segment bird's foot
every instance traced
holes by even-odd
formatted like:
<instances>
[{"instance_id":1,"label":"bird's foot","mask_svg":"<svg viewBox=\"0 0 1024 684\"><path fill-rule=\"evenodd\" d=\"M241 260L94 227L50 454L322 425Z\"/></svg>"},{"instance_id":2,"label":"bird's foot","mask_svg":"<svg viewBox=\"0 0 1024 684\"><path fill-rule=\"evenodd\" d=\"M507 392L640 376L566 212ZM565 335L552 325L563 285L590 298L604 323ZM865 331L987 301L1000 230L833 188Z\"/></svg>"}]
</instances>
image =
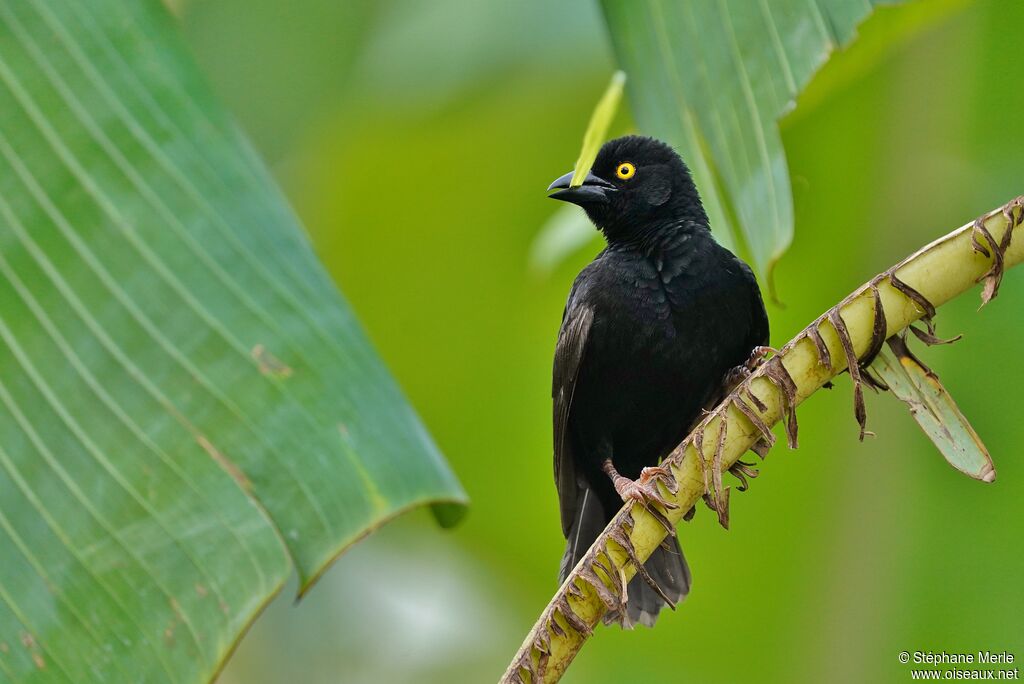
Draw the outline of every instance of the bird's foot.
<instances>
[{"instance_id":1,"label":"bird's foot","mask_svg":"<svg viewBox=\"0 0 1024 684\"><path fill-rule=\"evenodd\" d=\"M731 367L726 373L722 382L724 394L727 395L732 394L740 384L750 376L752 371L745 364Z\"/></svg>"},{"instance_id":2,"label":"bird's foot","mask_svg":"<svg viewBox=\"0 0 1024 684\"><path fill-rule=\"evenodd\" d=\"M652 503L656 503L669 510L678 508L678 505L670 501L663 495L658 487L657 480L653 479L643 482L639 479L635 481L617 474L612 480L616 491L625 503L631 500L640 502L646 506Z\"/></svg>"},{"instance_id":3,"label":"bird's foot","mask_svg":"<svg viewBox=\"0 0 1024 684\"><path fill-rule=\"evenodd\" d=\"M678 491L678 483L670 468L666 465L644 467L637 482L642 485L650 483L659 482L664 485L666 489L669 493L675 495Z\"/></svg>"},{"instance_id":4,"label":"bird's foot","mask_svg":"<svg viewBox=\"0 0 1024 684\"><path fill-rule=\"evenodd\" d=\"M723 385L725 394L730 394L755 371L765 363L769 354L779 354L776 350L767 346L758 346L753 348L747 360L742 364L731 368L727 371L723 380Z\"/></svg>"},{"instance_id":5,"label":"bird's foot","mask_svg":"<svg viewBox=\"0 0 1024 684\"><path fill-rule=\"evenodd\" d=\"M603 470L609 476L617 493L624 502L637 501L660 523L664 526L668 534L675 535L674 526L662 511L653 505L660 505L664 511L678 509L679 505L671 501L663 495L658 485L662 483L671 494L672 490L666 481L666 477L674 482L670 471L664 466L645 468L640 477L634 481L618 473L611 460L607 459L603 464Z\"/></svg>"},{"instance_id":6,"label":"bird's foot","mask_svg":"<svg viewBox=\"0 0 1024 684\"><path fill-rule=\"evenodd\" d=\"M778 351L771 347L766 345L761 345L753 348L744 366L748 371L753 372L766 362L769 354L778 355Z\"/></svg>"}]
</instances>

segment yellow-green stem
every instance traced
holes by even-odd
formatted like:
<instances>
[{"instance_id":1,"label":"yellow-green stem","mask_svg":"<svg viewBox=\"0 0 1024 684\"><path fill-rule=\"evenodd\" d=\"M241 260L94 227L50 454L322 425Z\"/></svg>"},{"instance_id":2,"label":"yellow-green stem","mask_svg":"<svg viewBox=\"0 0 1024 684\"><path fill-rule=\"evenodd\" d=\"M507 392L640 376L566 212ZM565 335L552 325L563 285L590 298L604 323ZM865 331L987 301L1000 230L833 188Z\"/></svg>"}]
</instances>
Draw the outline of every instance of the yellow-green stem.
<instances>
[{"instance_id":1,"label":"yellow-green stem","mask_svg":"<svg viewBox=\"0 0 1024 684\"><path fill-rule=\"evenodd\" d=\"M627 534L638 559L644 561L666 536L666 528L641 506L635 504L620 511L583 560L563 584L532 629L505 674L501 682L557 682L589 636L571 625L563 614L565 605L591 630L607 610L595 589L580 577L579 569L597 556L610 559L625 582L636 573L623 546L609 539L616 534ZM893 274L937 307L972 288L989 270L994 260L974 248L972 236L992 253L994 247L978 234L973 222L935 241L852 293L834 308L841 314L857 357L861 358L871 346L876 307L871 283L877 286L886 323L886 338L901 331L925 314L917 304L892 286L889 274ZM723 415L728 425L720 462L722 471L734 464L762 435L730 401L725 401L694 431L703 430L703 452L700 456L690 437L667 459L679 487L667 497L679 506L665 513L673 526L706 493L703 469L711 467ZM847 367L846 355L833 325L821 317L815 323L832 359L829 367L823 364L806 328L781 350L779 358L795 384L795 402L800 403ZM1014 236L1004 252L1004 269L1024 261L1023 210L1020 198L1006 206L1016 221L1008 221L1003 208L995 210L980 220L998 244L1009 229ZM751 407L769 427L781 419L785 407L783 394L762 369L744 382L744 388L758 397L765 410Z\"/></svg>"}]
</instances>

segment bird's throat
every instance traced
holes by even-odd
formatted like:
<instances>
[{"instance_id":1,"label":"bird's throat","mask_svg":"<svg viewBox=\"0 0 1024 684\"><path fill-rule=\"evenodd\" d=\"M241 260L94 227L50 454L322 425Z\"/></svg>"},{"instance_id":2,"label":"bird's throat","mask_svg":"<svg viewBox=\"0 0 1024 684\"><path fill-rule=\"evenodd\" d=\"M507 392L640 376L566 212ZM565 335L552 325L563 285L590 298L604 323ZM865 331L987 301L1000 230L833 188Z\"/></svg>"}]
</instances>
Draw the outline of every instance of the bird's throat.
<instances>
[{"instance_id":1,"label":"bird's throat","mask_svg":"<svg viewBox=\"0 0 1024 684\"><path fill-rule=\"evenodd\" d=\"M688 220L676 220L651 224L640 230L623 231L610 234L604 233L610 249L634 250L648 257L655 258L679 255L691 250L699 251L714 241L707 224Z\"/></svg>"}]
</instances>

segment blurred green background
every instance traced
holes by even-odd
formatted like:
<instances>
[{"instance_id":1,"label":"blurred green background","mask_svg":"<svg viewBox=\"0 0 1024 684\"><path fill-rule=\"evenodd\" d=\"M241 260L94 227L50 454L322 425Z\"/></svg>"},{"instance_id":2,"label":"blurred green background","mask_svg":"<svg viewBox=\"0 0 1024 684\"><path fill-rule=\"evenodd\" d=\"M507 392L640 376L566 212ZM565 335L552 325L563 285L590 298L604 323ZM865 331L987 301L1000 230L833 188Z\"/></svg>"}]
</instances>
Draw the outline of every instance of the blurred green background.
<instances>
[{"instance_id":1,"label":"blurred green background","mask_svg":"<svg viewBox=\"0 0 1024 684\"><path fill-rule=\"evenodd\" d=\"M615 65L597 4L588 0L504 3L299 0L191 0L175 3L199 63L275 172L309 230L316 248L474 499L467 521L451 533L438 530L425 512L412 513L372 536L341 559L298 606L289 588L254 626L219 680L224 684L271 682L481 682L497 680L554 589L562 545L551 469L549 365L565 295L576 272L601 248L598 238L545 277L527 267L531 241L557 207L544 194L548 182L572 167L589 113ZM895 399L869 396L869 426L878 436L858 444L848 378L814 397L800 412L800 451L775 448L750 492L732 499L732 529L725 533L705 510L679 532L695 576L694 592L675 614L664 614L656 630L599 629L570 670L565 681L833 682L908 681L910 669L896 660L900 650L1007 650L1024 659L1024 464L1021 460L1024 369L1014 356L1024 340L1024 271L1009 272L998 300L978 314L975 295L952 302L939 315L940 334L965 333L962 343L923 352L986 440L1000 475L992 487L964 478L945 463ZM920 2L876 12L852 47L829 62L782 125L795 194L797 238L776 272L785 308L769 307L777 345L856 286L910 251L1024 191L1021 156L1024 133L1024 58L1018 45L1024 2L980 0L924 21ZM906 22L917 22L911 39L892 44L888 39Z\"/></svg>"}]
</instances>

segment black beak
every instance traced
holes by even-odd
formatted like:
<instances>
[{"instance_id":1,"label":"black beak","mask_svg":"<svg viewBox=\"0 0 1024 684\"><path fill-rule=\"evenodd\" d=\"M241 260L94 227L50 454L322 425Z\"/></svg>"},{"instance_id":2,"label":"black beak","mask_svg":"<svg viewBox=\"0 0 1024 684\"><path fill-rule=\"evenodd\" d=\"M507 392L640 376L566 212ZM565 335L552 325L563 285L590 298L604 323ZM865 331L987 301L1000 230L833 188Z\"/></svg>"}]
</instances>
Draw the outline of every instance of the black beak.
<instances>
[{"instance_id":1,"label":"black beak","mask_svg":"<svg viewBox=\"0 0 1024 684\"><path fill-rule=\"evenodd\" d=\"M605 204L609 202L609 194L617 190L615 186L601 178L591 173L587 174L582 185L571 188L570 183L573 175L571 171L552 182L548 189L551 198L579 205L596 203Z\"/></svg>"}]
</instances>

